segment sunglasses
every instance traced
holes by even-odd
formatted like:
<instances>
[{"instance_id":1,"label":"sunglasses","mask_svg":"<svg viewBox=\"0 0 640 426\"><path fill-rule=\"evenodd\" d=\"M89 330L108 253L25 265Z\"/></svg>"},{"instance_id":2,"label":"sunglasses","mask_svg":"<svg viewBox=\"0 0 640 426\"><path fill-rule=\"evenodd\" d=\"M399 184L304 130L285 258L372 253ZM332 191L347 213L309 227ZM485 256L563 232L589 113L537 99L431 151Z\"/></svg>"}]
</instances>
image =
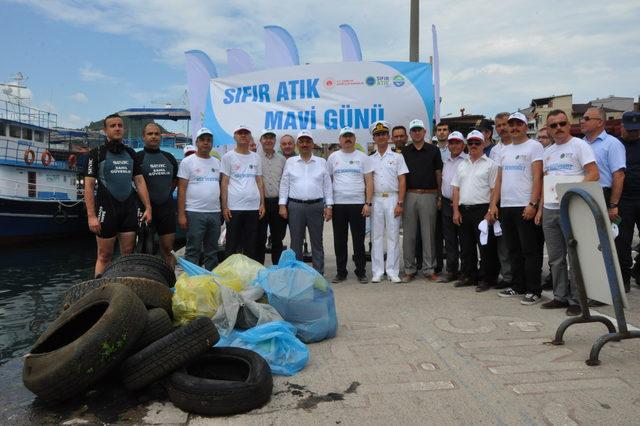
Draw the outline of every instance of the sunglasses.
<instances>
[{"instance_id":1,"label":"sunglasses","mask_svg":"<svg viewBox=\"0 0 640 426\"><path fill-rule=\"evenodd\" d=\"M557 123L548 124L548 128L549 127L553 129L554 129L558 127L563 127L567 125L569 123L566 121L562 121Z\"/></svg>"},{"instance_id":2,"label":"sunglasses","mask_svg":"<svg viewBox=\"0 0 640 426\"><path fill-rule=\"evenodd\" d=\"M467 145L470 146L478 146L482 145L483 142L479 141L467 141Z\"/></svg>"}]
</instances>

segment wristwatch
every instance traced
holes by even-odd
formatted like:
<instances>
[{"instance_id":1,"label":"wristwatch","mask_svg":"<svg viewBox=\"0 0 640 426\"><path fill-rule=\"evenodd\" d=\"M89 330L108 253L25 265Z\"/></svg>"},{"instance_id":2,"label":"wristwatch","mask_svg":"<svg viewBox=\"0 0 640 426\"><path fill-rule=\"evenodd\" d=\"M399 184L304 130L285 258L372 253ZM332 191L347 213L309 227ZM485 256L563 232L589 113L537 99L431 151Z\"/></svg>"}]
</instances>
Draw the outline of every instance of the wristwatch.
<instances>
[{"instance_id":1,"label":"wristwatch","mask_svg":"<svg viewBox=\"0 0 640 426\"><path fill-rule=\"evenodd\" d=\"M370 202L365 204L370 207L372 206L372 203Z\"/></svg>"},{"instance_id":2,"label":"wristwatch","mask_svg":"<svg viewBox=\"0 0 640 426\"><path fill-rule=\"evenodd\" d=\"M539 202L534 203L530 202L527 204L537 209L539 204Z\"/></svg>"},{"instance_id":3,"label":"wristwatch","mask_svg":"<svg viewBox=\"0 0 640 426\"><path fill-rule=\"evenodd\" d=\"M398 200L397 205L402 206L403 205L403 201L399 201Z\"/></svg>"},{"instance_id":4,"label":"wristwatch","mask_svg":"<svg viewBox=\"0 0 640 426\"><path fill-rule=\"evenodd\" d=\"M609 210L610 209L618 208L618 204L616 203L609 203L608 206Z\"/></svg>"}]
</instances>

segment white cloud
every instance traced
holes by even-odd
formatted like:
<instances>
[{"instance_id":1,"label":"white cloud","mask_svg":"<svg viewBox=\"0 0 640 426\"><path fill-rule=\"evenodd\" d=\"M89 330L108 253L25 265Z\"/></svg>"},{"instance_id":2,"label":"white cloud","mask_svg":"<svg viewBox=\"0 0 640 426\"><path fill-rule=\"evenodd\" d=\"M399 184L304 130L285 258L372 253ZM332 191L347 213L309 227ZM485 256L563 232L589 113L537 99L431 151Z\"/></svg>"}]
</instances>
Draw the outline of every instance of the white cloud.
<instances>
[{"instance_id":1,"label":"white cloud","mask_svg":"<svg viewBox=\"0 0 640 426\"><path fill-rule=\"evenodd\" d=\"M117 80L116 78L111 76L96 68L90 63L86 63L79 69L79 73L81 80L86 81L93 82L97 81L106 82L116 82Z\"/></svg>"},{"instance_id":2,"label":"white cloud","mask_svg":"<svg viewBox=\"0 0 640 426\"><path fill-rule=\"evenodd\" d=\"M640 13L640 3L636 0L620 0L610 3L580 0L526 2L516 7L502 0L462 1L431 0L421 2L420 31L421 60L428 61L431 51L431 23L438 26L442 79L443 113L456 112L463 106L467 112L490 114L527 105L531 98L563 92L573 93L575 103L614 93L623 96L637 96L637 71L640 66L640 57L633 55L640 32L636 21ZM319 2L302 2L298 0L243 2L184 0L157 0L151 3L134 0L108 0L85 2L70 0L18 0L54 19L93 31L129 36L156 52L158 62L180 68L184 65L184 50L200 49L208 53L223 75L226 69L226 48L243 48L253 57L258 69L264 62L263 25L282 25L292 34L299 48L301 62L341 61L338 24L349 23L359 36L365 60L407 60L409 39L409 2L405 0L371 0L365 3L330 0ZM118 81L87 63L80 74L85 81Z\"/></svg>"},{"instance_id":3,"label":"white cloud","mask_svg":"<svg viewBox=\"0 0 640 426\"><path fill-rule=\"evenodd\" d=\"M70 99L76 102L81 103L86 103L88 102L88 98L86 94L82 92L78 92L74 94L69 96Z\"/></svg>"},{"instance_id":4,"label":"white cloud","mask_svg":"<svg viewBox=\"0 0 640 426\"><path fill-rule=\"evenodd\" d=\"M63 123L65 127L74 128L81 128L89 124L89 120L83 118L75 114L71 113L65 118L64 123Z\"/></svg>"}]
</instances>

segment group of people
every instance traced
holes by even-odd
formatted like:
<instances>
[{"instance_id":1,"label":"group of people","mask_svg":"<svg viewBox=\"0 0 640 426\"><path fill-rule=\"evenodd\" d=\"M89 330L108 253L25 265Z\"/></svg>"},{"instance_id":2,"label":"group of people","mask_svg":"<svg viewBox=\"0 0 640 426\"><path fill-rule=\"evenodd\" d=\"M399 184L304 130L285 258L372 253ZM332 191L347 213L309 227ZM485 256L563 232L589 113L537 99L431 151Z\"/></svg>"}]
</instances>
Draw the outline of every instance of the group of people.
<instances>
[{"instance_id":1,"label":"group of people","mask_svg":"<svg viewBox=\"0 0 640 426\"><path fill-rule=\"evenodd\" d=\"M584 140L571 136L569 119L563 110L551 111L536 140L530 138L527 118L520 112L496 114L494 124L501 141L493 144L493 121L464 135L443 123L436 124L433 141L425 141L427 130L421 119L412 120L407 127L377 121L369 128L376 149L370 156L356 149L356 132L348 126L339 130L339 149L325 159L314 154L315 142L311 131L301 130L295 139L287 134L280 139L280 153L276 149L276 134L270 130L261 131L257 153L252 150L252 130L240 124L232 131L236 146L220 159L211 156L214 134L204 127L196 133L194 153L184 157L179 166L173 156L159 149L161 129L153 122L144 127L144 150L136 153L122 143L123 121L116 113L103 120L107 143L90 152L85 181L85 196L90 229L97 235L98 255L95 272L98 276L110 261L117 234L122 254L131 253L139 221L152 223L159 236L161 254L173 265L172 248L177 224L186 231L185 259L212 270L217 264L222 220L226 225L225 255L242 253L264 264L267 236L270 232L271 262L277 264L288 228L291 247L300 261L308 232L314 269L325 274L323 238L324 221L332 221L336 262L334 284L348 279L348 239L350 230L357 281L368 283L365 255L366 219L370 217L371 281L411 282L419 275L433 282L454 282L456 287L474 286L479 293L497 287L499 297L520 297L523 305L533 305L541 301L543 248L546 242L554 298L542 308L566 308L568 316L580 314L575 285L567 270L567 246L560 225L558 199L544 199L545 176L570 176L573 181L600 181L611 221L619 223L620 235L615 239L625 287L628 291L632 274L631 243L634 227L640 220L640 113L624 113L622 143L604 130L606 118L602 109L590 107L580 119ZM177 212L171 195L177 186Z\"/></svg>"}]
</instances>

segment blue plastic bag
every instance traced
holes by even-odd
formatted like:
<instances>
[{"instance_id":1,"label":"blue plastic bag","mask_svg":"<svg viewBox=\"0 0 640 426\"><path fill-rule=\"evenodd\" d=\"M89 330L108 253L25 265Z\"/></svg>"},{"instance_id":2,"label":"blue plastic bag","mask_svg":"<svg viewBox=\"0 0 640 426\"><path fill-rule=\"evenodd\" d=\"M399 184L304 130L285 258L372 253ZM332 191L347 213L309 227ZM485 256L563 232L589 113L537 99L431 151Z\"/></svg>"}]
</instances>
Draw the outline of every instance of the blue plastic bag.
<instances>
[{"instance_id":1,"label":"blue plastic bag","mask_svg":"<svg viewBox=\"0 0 640 426\"><path fill-rule=\"evenodd\" d=\"M221 336L215 347L236 347L248 349L257 352L267 361L273 374L290 376L295 374L305 367L309 358L308 348L295 335L295 327L285 321L274 321L257 326L242 332L233 330L229 336Z\"/></svg>"},{"instance_id":2,"label":"blue plastic bag","mask_svg":"<svg viewBox=\"0 0 640 426\"><path fill-rule=\"evenodd\" d=\"M259 271L254 284L263 288L268 297L269 304L277 310L286 322L290 322L297 330L297 335L304 343L315 342L334 337L337 329L337 319L334 296L331 286L319 273L309 266L295 259L295 254L292 250L288 249L282 252L279 264Z\"/></svg>"}]
</instances>

